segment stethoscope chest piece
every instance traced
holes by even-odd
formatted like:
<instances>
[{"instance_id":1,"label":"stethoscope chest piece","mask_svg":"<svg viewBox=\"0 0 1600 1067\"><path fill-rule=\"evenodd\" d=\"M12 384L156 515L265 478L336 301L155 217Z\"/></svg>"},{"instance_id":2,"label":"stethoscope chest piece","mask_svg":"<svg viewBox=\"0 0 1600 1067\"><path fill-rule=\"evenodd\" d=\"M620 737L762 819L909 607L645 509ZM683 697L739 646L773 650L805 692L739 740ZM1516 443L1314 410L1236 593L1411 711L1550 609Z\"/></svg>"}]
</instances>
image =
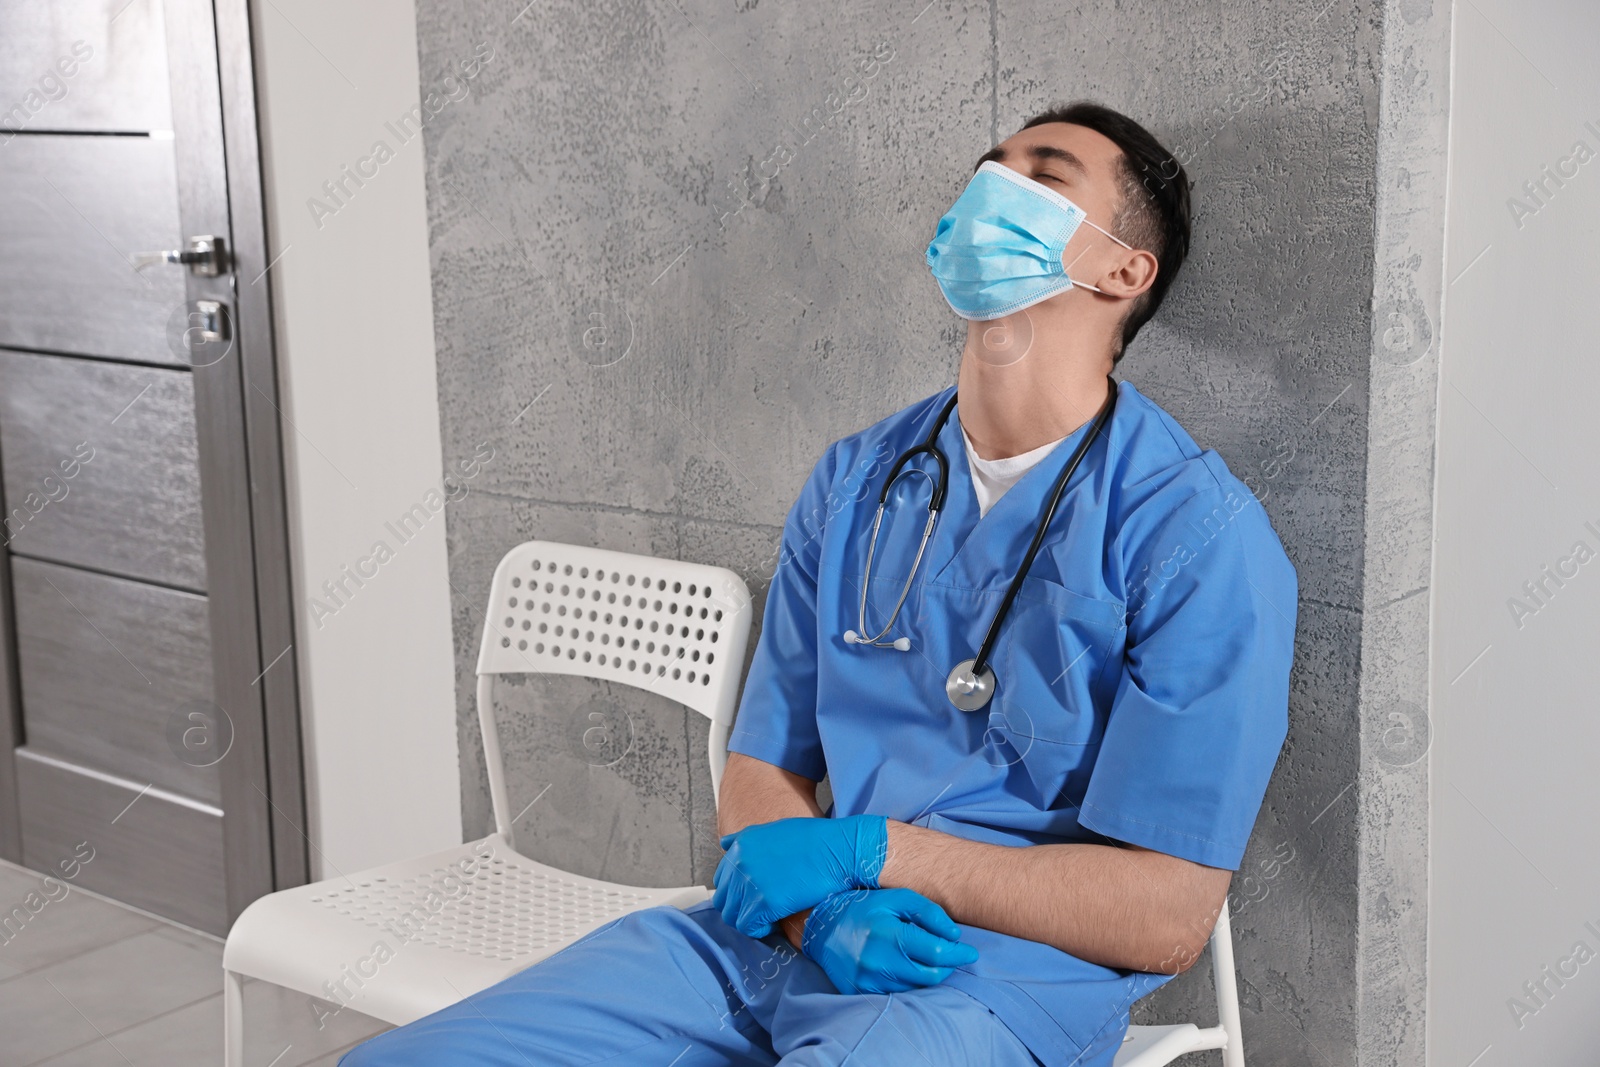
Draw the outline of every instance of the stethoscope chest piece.
<instances>
[{"instance_id":1,"label":"stethoscope chest piece","mask_svg":"<svg viewBox=\"0 0 1600 1067\"><path fill-rule=\"evenodd\" d=\"M974 657L959 662L947 676L946 691L948 698L955 707L966 712L980 711L992 698L995 688L995 674L987 665L980 674L974 675L972 670L976 661Z\"/></svg>"}]
</instances>

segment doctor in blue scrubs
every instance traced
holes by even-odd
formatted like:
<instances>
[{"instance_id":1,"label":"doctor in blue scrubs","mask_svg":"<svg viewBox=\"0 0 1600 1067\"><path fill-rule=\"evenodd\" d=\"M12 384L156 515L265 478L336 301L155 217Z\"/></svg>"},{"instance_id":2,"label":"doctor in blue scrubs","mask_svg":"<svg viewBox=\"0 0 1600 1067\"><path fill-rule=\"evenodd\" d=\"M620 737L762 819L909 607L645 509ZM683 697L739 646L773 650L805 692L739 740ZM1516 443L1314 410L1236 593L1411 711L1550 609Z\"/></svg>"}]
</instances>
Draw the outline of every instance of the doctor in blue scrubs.
<instances>
[{"instance_id":1,"label":"doctor in blue scrubs","mask_svg":"<svg viewBox=\"0 0 1600 1067\"><path fill-rule=\"evenodd\" d=\"M1222 461L1130 382L1109 377L1126 344L1157 309L1189 246L1188 178L1151 134L1121 114L1082 102L1041 114L985 155L927 247L928 268L953 311L970 322L956 383L828 446L789 511L720 791L721 859L713 898L689 908L655 907L609 922L546 960L445 1010L364 1043L343 1065L671 1065L1109 1067L1128 1024L1129 1007L1199 959L1243 854L1286 733L1298 579L1259 501ZM833 799L825 813L816 794L826 775Z\"/></svg>"}]
</instances>

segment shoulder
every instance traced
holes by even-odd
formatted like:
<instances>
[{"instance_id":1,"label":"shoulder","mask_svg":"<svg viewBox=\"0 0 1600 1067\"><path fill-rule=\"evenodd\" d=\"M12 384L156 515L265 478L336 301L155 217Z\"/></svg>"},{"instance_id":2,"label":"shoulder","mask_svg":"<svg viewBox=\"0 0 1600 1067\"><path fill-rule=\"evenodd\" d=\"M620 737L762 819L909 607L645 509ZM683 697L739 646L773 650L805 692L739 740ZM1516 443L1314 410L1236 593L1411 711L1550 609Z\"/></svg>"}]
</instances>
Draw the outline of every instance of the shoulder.
<instances>
[{"instance_id":1,"label":"shoulder","mask_svg":"<svg viewBox=\"0 0 1600 1067\"><path fill-rule=\"evenodd\" d=\"M865 427L832 441L817 462L813 477L820 477L827 488L873 479L886 470L902 452L924 438L956 387L952 385L912 403Z\"/></svg>"},{"instance_id":2,"label":"shoulder","mask_svg":"<svg viewBox=\"0 0 1600 1067\"><path fill-rule=\"evenodd\" d=\"M839 439L831 446L835 451L837 464L844 469L863 463L881 462L886 459L890 462L903 451L924 438L955 389L953 384L907 405L860 430Z\"/></svg>"},{"instance_id":3,"label":"shoulder","mask_svg":"<svg viewBox=\"0 0 1600 1067\"><path fill-rule=\"evenodd\" d=\"M1132 511L1154 504L1174 504L1191 495L1238 481L1215 450L1201 448L1183 426L1167 411L1126 379L1118 384L1118 409L1112 433L1112 465L1118 488Z\"/></svg>"},{"instance_id":4,"label":"shoulder","mask_svg":"<svg viewBox=\"0 0 1600 1067\"><path fill-rule=\"evenodd\" d=\"M787 523L814 538L826 527L828 517L850 501L864 498L869 488L879 483L900 454L925 435L955 387L950 387L910 404L862 429L832 441L815 462L810 474L791 508Z\"/></svg>"},{"instance_id":5,"label":"shoulder","mask_svg":"<svg viewBox=\"0 0 1600 1067\"><path fill-rule=\"evenodd\" d=\"M1213 448L1202 448L1172 415L1126 380L1119 383L1117 428L1112 440L1113 489L1121 503L1116 534L1126 556L1142 552L1158 552L1195 538L1208 542L1224 528L1230 529L1260 568L1279 565L1294 573L1263 505Z\"/></svg>"}]
</instances>

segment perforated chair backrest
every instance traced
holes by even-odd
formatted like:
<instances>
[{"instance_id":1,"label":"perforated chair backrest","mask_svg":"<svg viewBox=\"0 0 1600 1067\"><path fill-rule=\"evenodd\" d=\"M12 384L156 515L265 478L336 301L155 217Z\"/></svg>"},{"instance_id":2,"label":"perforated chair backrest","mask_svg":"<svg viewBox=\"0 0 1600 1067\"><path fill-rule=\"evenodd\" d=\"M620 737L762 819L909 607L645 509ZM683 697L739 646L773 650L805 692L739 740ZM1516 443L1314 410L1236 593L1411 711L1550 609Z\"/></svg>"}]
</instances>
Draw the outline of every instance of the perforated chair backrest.
<instances>
[{"instance_id":1,"label":"perforated chair backrest","mask_svg":"<svg viewBox=\"0 0 1600 1067\"><path fill-rule=\"evenodd\" d=\"M536 539L514 547L501 559L492 579L477 667L479 713L498 831L511 838L503 768L493 716L492 681L495 675L519 673L566 674L627 684L673 699L710 719L708 754L715 792L719 786L753 614L749 590L738 574L726 568Z\"/></svg>"}]
</instances>

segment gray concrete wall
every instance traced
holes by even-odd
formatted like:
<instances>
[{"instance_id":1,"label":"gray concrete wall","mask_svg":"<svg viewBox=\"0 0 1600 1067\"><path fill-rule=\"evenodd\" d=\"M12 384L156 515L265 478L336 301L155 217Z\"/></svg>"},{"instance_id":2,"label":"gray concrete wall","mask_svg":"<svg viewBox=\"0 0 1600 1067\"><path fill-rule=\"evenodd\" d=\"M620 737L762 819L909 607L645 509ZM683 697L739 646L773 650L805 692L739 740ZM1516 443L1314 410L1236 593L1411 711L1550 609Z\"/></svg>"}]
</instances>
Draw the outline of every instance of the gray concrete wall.
<instances>
[{"instance_id":1,"label":"gray concrete wall","mask_svg":"<svg viewBox=\"0 0 1600 1067\"><path fill-rule=\"evenodd\" d=\"M982 152L1048 103L1091 96L1138 117L1175 150L1195 181L1195 250L1158 321L1147 327L1119 369L1222 457L1262 498L1300 575L1302 596L1289 738L1232 895L1247 1048L1252 1064L1356 1064L1361 963L1363 617L1375 584L1367 558L1375 277L1415 237L1402 233L1377 246L1378 176L1406 164L1380 152L1380 105L1405 63L1384 64L1385 5L1374 0L1112 5L977 3L799 5L752 1L588 5L552 0L523 9L475 0L423 0L418 9L423 97L437 86L441 100L425 132L442 433L447 468L488 442L497 452L448 515L465 833L491 828L470 676L490 571L507 547L534 536L729 565L764 593L786 508L827 443L942 387L953 378L964 333L922 265L925 242ZM556 678L506 687L502 728L521 837L533 855L584 873L646 884L708 883L718 856L701 721L643 694ZM1136 1008L1135 1022L1213 1018L1210 981L1200 967ZM445 76L492 48L466 97L450 101ZM1406 25L1436 25L1426 0L1405 0ZM1428 465L1405 467L1385 489L1432 476ZM1425 870L1425 852L1394 859L1412 879ZM1393 1048L1362 1063L1414 1062Z\"/></svg>"}]
</instances>

